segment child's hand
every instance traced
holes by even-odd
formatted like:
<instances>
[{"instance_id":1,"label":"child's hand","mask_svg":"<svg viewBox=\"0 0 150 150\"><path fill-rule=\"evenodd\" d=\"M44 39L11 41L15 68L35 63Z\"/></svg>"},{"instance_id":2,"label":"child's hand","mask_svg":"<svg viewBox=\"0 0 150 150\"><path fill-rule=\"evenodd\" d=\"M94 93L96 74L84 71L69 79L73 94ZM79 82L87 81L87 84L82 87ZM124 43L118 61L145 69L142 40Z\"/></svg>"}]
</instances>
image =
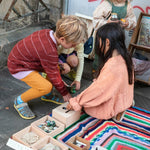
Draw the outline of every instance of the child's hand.
<instances>
[{"instance_id":1,"label":"child's hand","mask_svg":"<svg viewBox=\"0 0 150 150\"><path fill-rule=\"evenodd\" d=\"M129 23L127 20L124 25L123 23L123 27L126 28L128 27Z\"/></svg>"},{"instance_id":2,"label":"child's hand","mask_svg":"<svg viewBox=\"0 0 150 150\"><path fill-rule=\"evenodd\" d=\"M76 90L79 90L81 85L80 86L80 82L78 81L73 81L71 85L71 86L75 84L76 86Z\"/></svg>"},{"instance_id":3,"label":"child's hand","mask_svg":"<svg viewBox=\"0 0 150 150\"><path fill-rule=\"evenodd\" d=\"M67 107L66 105L67 110L73 110L72 106L68 103Z\"/></svg>"},{"instance_id":4,"label":"child's hand","mask_svg":"<svg viewBox=\"0 0 150 150\"><path fill-rule=\"evenodd\" d=\"M63 96L63 98L65 102L69 101L70 97L71 99L72 97L69 92L67 95Z\"/></svg>"},{"instance_id":5,"label":"child's hand","mask_svg":"<svg viewBox=\"0 0 150 150\"><path fill-rule=\"evenodd\" d=\"M123 28L127 28L129 24L128 20L123 19L119 20L121 21L121 25Z\"/></svg>"}]
</instances>

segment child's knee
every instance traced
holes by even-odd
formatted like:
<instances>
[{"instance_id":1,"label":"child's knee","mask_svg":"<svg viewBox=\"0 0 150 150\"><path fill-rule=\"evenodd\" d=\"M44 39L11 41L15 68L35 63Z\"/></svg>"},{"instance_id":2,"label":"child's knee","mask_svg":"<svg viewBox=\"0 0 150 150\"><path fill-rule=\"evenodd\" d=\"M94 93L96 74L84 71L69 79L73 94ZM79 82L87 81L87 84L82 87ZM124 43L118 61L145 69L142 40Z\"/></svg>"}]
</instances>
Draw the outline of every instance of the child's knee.
<instances>
[{"instance_id":1,"label":"child's knee","mask_svg":"<svg viewBox=\"0 0 150 150\"><path fill-rule=\"evenodd\" d=\"M52 87L53 87L51 83L49 82L47 82L47 84L43 86L41 91L43 94L44 95L48 94L49 93L52 91Z\"/></svg>"},{"instance_id":2,"label":"child's knee","mask_svg":"<svg viewBox=\"0 0 150 150\"><path fill-rule=\"evenodd\" d=\"M70 72L71 68L70 67L67 63L63 63L63 65L64 71L63 69L62 74L66 74Z\"/></svg>"},{"instance_id":3,"label":"child's knee","mask_svg":"<svg viewBox=\"0 0 150 150\"><path fill-rule=\"evenodd\" d=\"M67 63L72 67L77 67L78 63L78 57L74 55L72 55L67 58Z\"/></svg>"}]
</instances>

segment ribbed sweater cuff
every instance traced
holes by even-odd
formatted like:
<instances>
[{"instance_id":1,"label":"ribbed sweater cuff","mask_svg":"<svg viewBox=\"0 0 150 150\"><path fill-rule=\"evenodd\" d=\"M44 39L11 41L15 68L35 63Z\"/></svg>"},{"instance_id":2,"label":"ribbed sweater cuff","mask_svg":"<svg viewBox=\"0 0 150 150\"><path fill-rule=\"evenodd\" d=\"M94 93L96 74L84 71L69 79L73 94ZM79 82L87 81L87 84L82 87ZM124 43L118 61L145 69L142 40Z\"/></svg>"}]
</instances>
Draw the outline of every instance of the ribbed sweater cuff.
<instances>
[{"instance_id":1,"label":"ribbed sweater cuff","mask_svg":"<svg viewBox=\"0 0 150 150\"><path fill-rule=\"evenodd\" d=\"M80 103L77 103L76 98L71 98L69 101L70 105L72 106L75 111L80 111L82 108L83 107L78 104Z\"/></svg>"}]
</instances>

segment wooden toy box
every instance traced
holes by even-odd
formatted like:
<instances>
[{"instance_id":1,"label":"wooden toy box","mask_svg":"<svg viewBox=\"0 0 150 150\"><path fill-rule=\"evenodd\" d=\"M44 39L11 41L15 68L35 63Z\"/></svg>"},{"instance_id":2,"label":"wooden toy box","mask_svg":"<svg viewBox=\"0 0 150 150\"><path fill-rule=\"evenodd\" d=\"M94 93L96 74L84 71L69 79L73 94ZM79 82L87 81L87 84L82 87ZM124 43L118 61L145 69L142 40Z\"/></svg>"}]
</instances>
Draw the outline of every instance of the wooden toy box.
<instances>
[{"instance_id":1,"label":"wooden toy box","mask_svg":"<svg viewBox=\"0 0 150 150\"><path fill-rule=\"evenodd\" d=\"M46 135L41 132L39 132L41 131L31 126L29 126L12 135L12 139L26 146L31 148L32 146L33 145L37 142L41 140L41 139L45 137L45 136ZM23 140L24 135L28 133L32 133L31 132L37 135L38 136L38 140L35 140L37 141L31 144L28 143Z\"/></svg>"},{"instance_id":2,"label":"wooden toy box","mask_svg":"<svg viewBox=\"0 0 150 150\"><path fill-rule=\"evenodd\" d=\"M65 125L65 128L69 126L78 120L79 120L81 112L82 111L69 111L66 109L65 109L68 103L65 103L61 105L52 110L52 117L59 121Z\"/></svg>"},{"instance_id":3,"label":"wooden toy box","mask_svg":"<svg viewBox=\"0 0 150 150\"><path fill-rule=\"evenodd\" d=\"M35 144L33 145L32 149L35 150L39 150L43 148L46 144L51 143L51 144L59 146L60 149L63 150L68 150L68 147L66 146L62 143L61 143L55 139L51 137L46 136L46 137L41 140Z\"/></svg>"},{"instance_id":4,"label":"wooden toy box","mask_svg":"<svg viewBox=\"0 0 150 150\"><path fill-rule=\"evenodd\" d=\"M73 148L73 149L78 150L89 150L90 146L90 142L78 136L75 136L75 137L66 142L66 144ZM78 140L79 144L80 142L82 146L83 144L83 147L79 147L79 146L75 144Z\"/></svg>"},{"instance_id":5,"label":"wooden toy box","mask_svg":"<svg viewBox=\"0 0 150 150\"><path fill-rule=\"evenodd\" d=\"M57 120L53 118L48 115L47 115L42 118L38 120L33 122L31 125L31 126L35 128L44 134L48 136L51 136L52 137L58 134L63 131L64 131L64 124L63 124ZM50 121L55 121L57 127L58 128L54 130L49 133L45 132L44 130L39 127L39 125L49 120Z\"/></svg>"}]
</instances>

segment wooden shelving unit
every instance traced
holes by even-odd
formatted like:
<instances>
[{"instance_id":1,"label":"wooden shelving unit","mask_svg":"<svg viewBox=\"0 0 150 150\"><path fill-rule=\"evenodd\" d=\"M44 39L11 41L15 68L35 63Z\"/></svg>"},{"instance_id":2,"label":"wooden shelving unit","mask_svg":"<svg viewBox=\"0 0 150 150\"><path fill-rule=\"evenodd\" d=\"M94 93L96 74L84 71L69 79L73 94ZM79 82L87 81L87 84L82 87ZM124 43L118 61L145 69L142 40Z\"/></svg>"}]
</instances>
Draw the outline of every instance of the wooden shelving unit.
<instances>
[{"instance_id":1,"label":"wooden shelving unit","mask_svg":"<svg viewBox=\"0 0 150 150\"><path fill-rule=\"evenodd\" d=\"M150 14L145 13L141 12L138 19L136 28L135 29L131 38L131 40L129 44L128 50L129 50L132 57L133 54L136 50L141 51L147 52L150 53L150 47L144 46L145 45L140 45L136 42L138 42L138 38L140 30L141 24L141 20L143 16L147 16L150 17ZM142 80L136 79L137 80L141 82L148 83L146 84L150 85L150 83Z\"/></svg>"}]
</instances>

